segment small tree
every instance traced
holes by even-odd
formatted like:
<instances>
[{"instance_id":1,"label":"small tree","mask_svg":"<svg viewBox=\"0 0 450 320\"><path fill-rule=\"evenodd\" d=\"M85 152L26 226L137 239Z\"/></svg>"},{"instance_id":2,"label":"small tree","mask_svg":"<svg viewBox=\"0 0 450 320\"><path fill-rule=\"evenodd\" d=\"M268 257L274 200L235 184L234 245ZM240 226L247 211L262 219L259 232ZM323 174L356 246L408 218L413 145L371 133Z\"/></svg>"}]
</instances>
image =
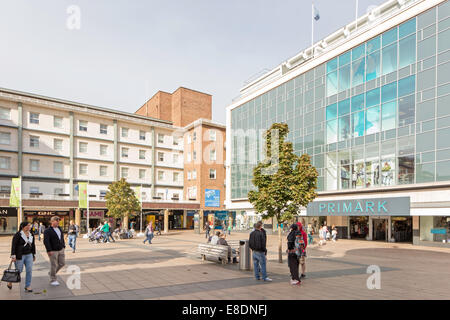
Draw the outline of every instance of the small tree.
<instances>
[{"instance_id":1,"label":"small tree","mask_svg":"<svg viewBox=\"0 0 450 320\"><path fill-rule=\"evenodd\" d=\"M106 206L108 210L108 216L116 218L122 220L124 229L128 229L128 218L137 214L141 210L140 203L130 185L123 177L119 181L111 183L108 187L108 191L105 196L106 200Z\"/></svg>"},{"instance_id":2,"label":"small tree","mask_svg":"<svg viewBox=\"0 0 450 320\"><path fill-rule=\"evenodd\" d=\"M311 165L310 158L307 154L298 157L293 151L293 147L291 142L286 142L285 139L289 131L287 124L281 123L274 123L264 136L265 140L266 159L255 167L253 171L253 185L257 188L248 193L248 198L257 212L262 214L263 219L275 217L278 224L279 248L279 262L282 263L282 240L280 224L293 219L300 207L305 207L318 195L316 194L318 171Z\"/></svg>"}]
</instances>

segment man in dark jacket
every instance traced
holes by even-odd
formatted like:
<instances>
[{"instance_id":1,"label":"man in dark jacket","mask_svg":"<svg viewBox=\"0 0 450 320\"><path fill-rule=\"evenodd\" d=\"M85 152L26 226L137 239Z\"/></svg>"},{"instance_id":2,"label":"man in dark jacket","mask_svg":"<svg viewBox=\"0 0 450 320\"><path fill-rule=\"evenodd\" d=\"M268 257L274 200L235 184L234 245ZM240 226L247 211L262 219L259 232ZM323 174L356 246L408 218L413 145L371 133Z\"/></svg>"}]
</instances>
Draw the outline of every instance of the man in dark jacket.
<instances>
[{"instance_id":1,"label":"man in dark jacket","mask_svg":"<svg viewBox=\"0 0 450 320\"><path fill-rule=\"evenodd\" d=\"M266 233L262 226L264 224L260 221L255 224L255 230L250 234L249 243L250 248L253 252L252 256L254 265L254 272L256 280L260 280L260 273L261 271L263 281L271 281L273 280L267 277L266 268L266 259L267 251L266 246L267 238Z\"/></svg>"},{"instance_id":2,"label":"man in dark jacket","mask_svg":"<svg viewBox=\"0 0 450 320\"><path fill-rule=\"evenodd\" d=\"M60 218L56 216L51 218L51 223L50 227L45 230L44 235L44 243L48 255L50 260L50 265L51 265L49 274L50 276L52 286L57 286L60 284L57 280L56 274L60 269L64 267L65 263L65 251L64 253L65 245L64 236L62 231L59 225Z\"/></svg>"}]
</instances>

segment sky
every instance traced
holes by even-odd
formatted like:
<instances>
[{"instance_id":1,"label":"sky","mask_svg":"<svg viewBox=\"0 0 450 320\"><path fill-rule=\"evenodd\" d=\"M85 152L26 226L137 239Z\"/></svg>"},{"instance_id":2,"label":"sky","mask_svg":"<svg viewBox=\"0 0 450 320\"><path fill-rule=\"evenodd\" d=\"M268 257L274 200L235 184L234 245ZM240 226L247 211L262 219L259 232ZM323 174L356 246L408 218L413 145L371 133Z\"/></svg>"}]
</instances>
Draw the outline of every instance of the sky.
<instances>
[{"instance_id":1,"label":"sky","mask_svg":"<svg viewBox=\"0 0 450 320\"><path fill-rule=\"evenodd\" d=\"M213 120L225 124L225 109L239 93L245 81L265 69L271 69L311 45L311 1L299 0L146 0L0 0L0 87L33 93L133 113L159 90L171 92L182 86L213 95ZM314 38L318 41L354 20L356 0L314 0L321 19L315 23ZM364 15L368 7L380 5L385 0L359 0L359 15ZM78 12L67 10L73 5L79 8L79 20L75 19Z\"/></svg>"}]
</instances>

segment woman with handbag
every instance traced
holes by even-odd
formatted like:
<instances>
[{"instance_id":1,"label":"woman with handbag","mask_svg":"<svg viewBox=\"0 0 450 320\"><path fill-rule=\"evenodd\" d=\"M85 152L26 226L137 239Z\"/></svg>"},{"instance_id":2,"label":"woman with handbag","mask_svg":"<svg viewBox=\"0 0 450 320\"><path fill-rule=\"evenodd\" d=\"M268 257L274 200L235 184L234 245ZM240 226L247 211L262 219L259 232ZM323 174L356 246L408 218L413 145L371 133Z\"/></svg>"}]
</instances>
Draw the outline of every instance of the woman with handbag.
<instances>
[{"instance_id":1,"label":"woman with handbag","mask_svg":"<svg viewBox=\"0 0 450 320\"><path fill-rule=\"evenodd\" d=\"M12 262L15 262L16 269L21 273L23 270L24 264L26 268L25 291L28 292L32 292L31 286L33 262L35 261L36 248L35 245L34 236L31 230L31 224L28 222L21 222L19 230L13 237L12 241L11 256ZM12 289L12 284L10 281L7 285L8 289Z\"/></svg>"}]
</instances>

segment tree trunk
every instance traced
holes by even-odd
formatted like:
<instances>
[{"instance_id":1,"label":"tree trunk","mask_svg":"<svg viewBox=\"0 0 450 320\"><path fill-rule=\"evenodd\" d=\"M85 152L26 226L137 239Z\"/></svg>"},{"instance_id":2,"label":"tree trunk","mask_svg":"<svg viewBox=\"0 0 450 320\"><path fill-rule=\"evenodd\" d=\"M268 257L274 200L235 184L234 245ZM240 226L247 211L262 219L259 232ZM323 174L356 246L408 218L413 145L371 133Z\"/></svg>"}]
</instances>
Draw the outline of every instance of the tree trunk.
<instances>
[{"instance_id":1,"label":"tree trunk","mask_svg":"<svg viewBox=\"0 0 450 320\"><path fill-rule=\"evenodd\" d=\"M128 230L128 223L129 219L128 214L126 214L123 219L123 224L122 228L126 230Z\"/></svg>"},{"instance_id":2,"label":"tree trunk","mask_svg":"<svg viewBox=\"0 0 450 320\"><path fill-rule=\"evenodd\" d=\"M278 251L279 257L279 263L281 263L283 262L282 257L282 232L280 223L278 223L278 236L279 240L278 249L279 253Z\"/></svg>"}]
</instances>

